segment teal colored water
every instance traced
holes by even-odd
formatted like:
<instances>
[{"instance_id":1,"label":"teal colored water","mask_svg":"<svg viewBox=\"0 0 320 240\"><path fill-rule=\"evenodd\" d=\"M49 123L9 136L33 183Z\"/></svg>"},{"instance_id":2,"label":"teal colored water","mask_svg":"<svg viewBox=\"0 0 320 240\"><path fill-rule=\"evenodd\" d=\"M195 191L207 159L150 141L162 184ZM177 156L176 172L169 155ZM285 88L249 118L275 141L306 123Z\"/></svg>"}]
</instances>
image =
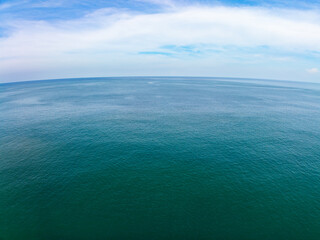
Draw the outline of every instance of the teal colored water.
<instances>
[{"instance_id":1,"label":"teal colored water","mask_svg":"<svg viewBox=\"0 0 320 240\"><path fill-rule=\"evenodd\" d=\"M59 80L4 84L0 85L0 240L23 239L179 239L247 240L254 239L320 239L320 85L301 83L239 79L181 78L108 78L102 79Z\"/></svg>"}]
</instances>

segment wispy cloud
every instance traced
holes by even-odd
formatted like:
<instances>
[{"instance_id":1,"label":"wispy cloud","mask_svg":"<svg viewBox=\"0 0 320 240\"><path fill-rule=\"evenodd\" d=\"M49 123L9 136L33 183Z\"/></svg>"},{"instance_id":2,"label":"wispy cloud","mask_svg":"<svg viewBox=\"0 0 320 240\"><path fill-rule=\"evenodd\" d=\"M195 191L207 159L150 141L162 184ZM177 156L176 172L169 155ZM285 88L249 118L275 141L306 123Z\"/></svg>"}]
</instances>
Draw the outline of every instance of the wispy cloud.
<instances>
[{"instance_id":1,"label":"wispy cloud","mask_svg":"<svg viewBox=\"0 0 320 240\"><path fill-rule=\"evenodd\" d=\"M7 28L11 29L11 34L0 39L0 81L19 80L37 78L53 78L67 76L92 75L143 75L143 69L152 66L153 75L164 74L186 75L184 68L188 68L191 60L186 56L193 57L193 63L194 71L189 73L196 76L198 72L208 75L243 76L247 71L247 76L282 78L295 79L305 74L306 64L315 64L315 60L307 59L311 52L320 52L320 13L316 10L301 10L254 7L238 7L191 5L177 5L171 1L145 0L157 4L163 4L171 7L156 13L150 13L127 10L120 8L104 8L91 12L80 18L69 20L42 21L19 20L11 21ZM17 69L27 74L17 75ZM238 66L242 66L247 63L243 71ZM282 69L285 74L280 74ZM293 69L290 74L289 68Z\"/></svg>"},{"instance_id":2,"label":"wispy cloud","mask_svg":"<svg viewBox=\"0 0 320 240\"><path fill-rule=\"evenodd\" d=\"M0 11L2 10L6 10L11 8L21 3L19 2L8 2L10 3L6 2L4 3L0 3Z\"/></svg>"},{"instance_id":3,"label":"wispy cloud","mask_svg":"<svg viewBox=\"0 0 320 240\"><path fill-rule=\"evenodd\" d=\"M48 1L43 1L32 4L31 5L30 7L39 8L53 8L60 7L64 5L64 2L60 0L54 0L56 1L50 0L46 0Z\"/></svg>"},{"instance_id":4,"label":"wispy cloud","mask_svg":"<svg viewBox=\"0 0 320 240\"><path fill-rule=\"evenodd\" d=\"M311 68L306 70L308 71L307 72L311 74L314 74L319 73L319 69L317 68Z\"/></svg>"},{"instance_id":5,"label":"wispy cloud","mask_svg":"<svg viewBox=\"0 0 320 240\"><path fill-rule=\"evenodd\" d=\"M11 7L12 5L13 4L5 3L4 4L0 4L0 10L6 9Z\"/></svg>"},{"instance_id":6,"label":"wispy cloud","mask_svg":"<svg viewBox=\"0 0 320 240\"><path fill-rule=\"evenodd\" d=\"M144 52L139 52L139 54L152 55L161 55L168 56L172 56L172 53L168 52L154 51L142 51Z\"/></svg>"},{"instance_id":7,"label":"wispy cloud","mask_svg":"<svg viewBox=\"0 0 320 240\"><path fill-rule=\"evenodd\" d=\"M164 6L173 8L177 7L178 4L177 1L169 0L135 0L135 1L148 3L155 4L160 6Z\"/></svg>"}]
</instances>

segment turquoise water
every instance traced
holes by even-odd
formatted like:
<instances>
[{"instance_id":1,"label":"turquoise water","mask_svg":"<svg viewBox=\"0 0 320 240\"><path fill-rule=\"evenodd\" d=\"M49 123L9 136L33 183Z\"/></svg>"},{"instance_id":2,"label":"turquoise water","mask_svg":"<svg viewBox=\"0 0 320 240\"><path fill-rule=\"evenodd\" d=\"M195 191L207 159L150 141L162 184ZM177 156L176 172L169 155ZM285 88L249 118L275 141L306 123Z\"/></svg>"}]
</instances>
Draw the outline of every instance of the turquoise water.
<instances>
[{"instance_id":1,"label":"turquoise water","mask_svg":"<svg viewBox=\"0 0 320 240\"><path fill-rule=\"evenodd\" d=\"M314 84L260 80L204 78L108 78L41 81L0 85L0 240L23 239L187 239L239 240L262 239L320 239L320 85Z\"/></svg>"}]
</instances>

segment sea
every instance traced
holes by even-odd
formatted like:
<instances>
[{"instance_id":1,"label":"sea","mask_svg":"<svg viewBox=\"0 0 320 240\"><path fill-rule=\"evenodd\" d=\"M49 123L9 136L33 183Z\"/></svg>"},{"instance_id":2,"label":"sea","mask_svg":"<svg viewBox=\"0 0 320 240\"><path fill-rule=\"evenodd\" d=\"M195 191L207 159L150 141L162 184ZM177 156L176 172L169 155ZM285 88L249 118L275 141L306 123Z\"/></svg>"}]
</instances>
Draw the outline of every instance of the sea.
<instances>
[{"instance_id":1,"label":"sea","mask_svg":"<svg viewBox=\"0 0 320 240\"><path fill-rule=\"evenodd\" d=\"M114 78L64 79L0 84L0 240L84 240L88 239L125 240L279 240L320 240L320 84L314 83L250 79L179 77L120 77Z\"/></svg>"}]
</instances>

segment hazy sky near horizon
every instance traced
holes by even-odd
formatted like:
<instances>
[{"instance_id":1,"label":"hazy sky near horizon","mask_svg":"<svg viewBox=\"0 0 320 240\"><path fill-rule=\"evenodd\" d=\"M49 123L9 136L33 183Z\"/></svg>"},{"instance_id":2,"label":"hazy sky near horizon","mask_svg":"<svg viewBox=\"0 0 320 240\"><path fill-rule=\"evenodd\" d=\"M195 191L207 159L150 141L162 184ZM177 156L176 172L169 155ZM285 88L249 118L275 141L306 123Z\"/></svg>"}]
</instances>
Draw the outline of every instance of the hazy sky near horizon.
<instances>
[{"instance_id":1,"label":"hazy sky near horizon","mask_svg":"<svg viewBox=\"0 0 320 240\"><path fill-rule=\"evenodd\" d=\"M227 0L221 1L205 0L97 0L0 0L0 82L9 82L44 79L82 77L135 76L198 76L260 78L320 82L320 1L284 0Z\"/></svg>"}]
</instances>

